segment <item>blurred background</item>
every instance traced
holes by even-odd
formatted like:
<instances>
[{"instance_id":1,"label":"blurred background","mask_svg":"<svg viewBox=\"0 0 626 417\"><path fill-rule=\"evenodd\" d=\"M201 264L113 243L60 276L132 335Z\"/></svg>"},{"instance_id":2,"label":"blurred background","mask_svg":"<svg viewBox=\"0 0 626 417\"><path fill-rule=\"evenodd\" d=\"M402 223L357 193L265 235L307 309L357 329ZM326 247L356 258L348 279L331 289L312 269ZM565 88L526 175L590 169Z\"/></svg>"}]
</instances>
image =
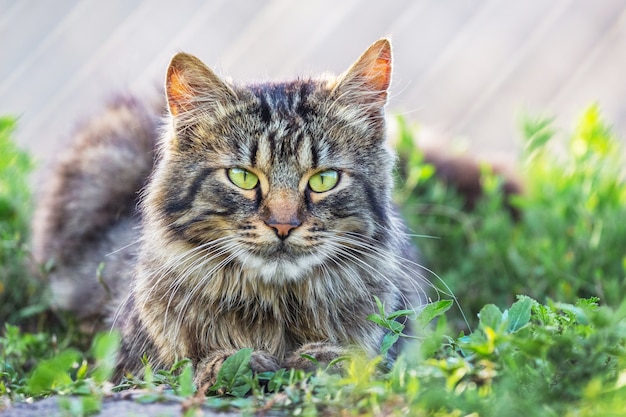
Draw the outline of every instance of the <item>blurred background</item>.
<instances>
[{"instance_id":1,"label":"blurred background","mask_svg":"<svg viewBox=\"0 0 626 417\"><path fill-rule=\"evenodd\" d=\"M556 126L568 128L587 105L598 101L605 116L623 138L626 128L626 0L521 0L320 0L314 1L260 0L109 0L105 2L70 0L0 0L0 113L19 116L18 142L45 162L80 121L93 114L116 93L129 91L141 95L153 95L161 84L170 56L181 50L195 54L220 73L241 81L285 78L327 71L341 73L377 38L390 35L394 46L394 75L389 109L421 124L423 141L467 150L481 157L514 160L521 146L519 123L520 113L556 117Z\"/></svg>"}]
</instances>

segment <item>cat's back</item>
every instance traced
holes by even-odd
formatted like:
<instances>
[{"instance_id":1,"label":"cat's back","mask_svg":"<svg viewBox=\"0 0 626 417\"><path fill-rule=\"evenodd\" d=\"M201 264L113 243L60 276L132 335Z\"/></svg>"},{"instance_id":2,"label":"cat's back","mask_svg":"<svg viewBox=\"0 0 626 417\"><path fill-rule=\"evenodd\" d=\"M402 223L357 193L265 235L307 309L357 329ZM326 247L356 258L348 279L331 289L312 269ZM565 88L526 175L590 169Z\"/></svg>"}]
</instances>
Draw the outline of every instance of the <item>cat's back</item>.
<instances>
[{"instance_id":1,"label":"cat's back","mask_svg":"<svg viewBox=\"0 0 626 417\"><path fill-rule=\"evenodd\" d=\"M40 184L32 229L32 242L34 261L46 267L56 307L75 312L82 317L107 315L105 305L110 298L124 292L132 271L139 221L136 207L140 191L152 171L159 116L158 106L145 106L135 99L127 97L118 97L101 113L78 128L67 143L57 154L55 160Z\"/></svg>"}]
</instances>

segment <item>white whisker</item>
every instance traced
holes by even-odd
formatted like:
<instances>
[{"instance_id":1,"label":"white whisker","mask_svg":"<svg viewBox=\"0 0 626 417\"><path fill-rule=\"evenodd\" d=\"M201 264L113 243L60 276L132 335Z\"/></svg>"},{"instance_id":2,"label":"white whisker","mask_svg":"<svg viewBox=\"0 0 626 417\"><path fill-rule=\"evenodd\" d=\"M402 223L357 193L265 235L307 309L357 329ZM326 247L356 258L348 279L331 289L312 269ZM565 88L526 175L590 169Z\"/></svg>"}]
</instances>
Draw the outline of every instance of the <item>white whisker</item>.
<instances>
[{"instance_id":1,"label":"white whisker","mask_svg":"<svg viewBox=\"0 0 626 417\"><path fill-rule=\"evenodd\" d=\"M106 254L105 257L108 257L118 253L128 248L138 244L142 242L144 239L145 238L141 237L140 238L134 241L115 250Z\"/></svg>"},{"instance_id":2,"label":"white whisker","mask_svg":"<svg viewBox=\"0 0 626 417\"><path fill-rule=\"evenodd\" d=\"M448 285L435 272L420 264L410 259L400 256L396 253L392 253L367 237L353 232L333 231L327 233L327 238L334 246L336 255L346 257L374 273L380 278L394 285L399 284L391 282L388 277L389 271L382 272L368 262L356 255L364 256L382 265L388 265L389 259L397 259L399 263L397 272L408 281L416 295L425 299L429 299L426 293L418 283L424 284L434 289L438 294L443 294L451 298L459 310L467 326L470 326L459 302ZM427 272L437 280L443 287L445 291L434 285L421 274L419 270ZM408 306L412 304L405 294L401 294Z\"/></svg>"}]
</instances>

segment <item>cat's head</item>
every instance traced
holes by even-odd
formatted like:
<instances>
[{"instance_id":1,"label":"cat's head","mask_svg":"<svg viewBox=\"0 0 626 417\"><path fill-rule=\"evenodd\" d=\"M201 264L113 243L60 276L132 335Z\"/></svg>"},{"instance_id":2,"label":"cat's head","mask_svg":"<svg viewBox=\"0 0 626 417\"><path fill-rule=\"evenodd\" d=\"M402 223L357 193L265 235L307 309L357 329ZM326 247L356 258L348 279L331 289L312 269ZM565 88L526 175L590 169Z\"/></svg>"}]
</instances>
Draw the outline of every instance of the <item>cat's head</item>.
<instances>
[{"instance_id":1,"label":"cat's head","mask_svg":"<svg viewBox=\"0 0 626 417\"><path fill-rule=\"evenodd\" d=\"M387 240L391 215L390 192L392 185L391 173L394 157L385 142L384 110L391 74L391 48L387 39L374 43L342 76L239 86L225 82L195 57L182 53L173 57L167 73L166 91L170 117L169 131L163 138L161 159L147 193L146 215L168 230L168 238L185 243L189 251L249 271L256 270L264 280L298 279L314 268L341 268L360 252L370 250L373 242Z\"/></svg>"}]
</instances>

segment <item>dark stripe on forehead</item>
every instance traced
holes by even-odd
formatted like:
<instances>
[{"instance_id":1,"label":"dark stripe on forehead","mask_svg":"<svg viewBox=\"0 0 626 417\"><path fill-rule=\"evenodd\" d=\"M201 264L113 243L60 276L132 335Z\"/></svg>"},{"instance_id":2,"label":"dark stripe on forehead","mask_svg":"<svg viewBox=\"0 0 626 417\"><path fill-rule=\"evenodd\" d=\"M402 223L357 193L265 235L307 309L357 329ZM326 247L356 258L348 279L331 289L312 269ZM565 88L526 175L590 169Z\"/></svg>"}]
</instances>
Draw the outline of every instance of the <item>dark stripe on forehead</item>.
<instances>
[{"instance_id":1,"label":"dark stripe on forehead","mask_svg":"<svg viewBox=\"0 0 626 417\"><path fill-rule=\"evenodd\" d=\"M303 81L300 86L299 94L300 98L296 108L294 109L296 113L306 121L310 120L313 110L308 101L308 98L315 86L310 82Z\"/></svg>"},{"instance_id":2,"label":"dark stripe on forehead","mask_svg":"<svg viewBox=\"0 0 626 417\"><path fill-rule=\"evenodd\" d=\"M297 94L296 95L293 89L287 89L286 92L285 96L286 108L289 110L294 110L295 106L295 104L299 102L300 101Z\"/></svg>"},{"instance_id":3,"label":"dark stripe on forehead","mask_svg":"<svg viewBox=\"0 0 626 417\"><path fill-rule=\"evenodd\" d=\"M319 153L320 145L319 141L313 140L311 140L311 148L310 150L312 158L312 168L316 168L319 167L319 157L320 157Z\"/></svg>"},{"instance_id":4,"label":"dark stripe on forehead","mask_svg":"<svg viewBox=\"0 0 626 417\"><path fill-rule=\"evenodd\" d=\"M187 210L191 207L200 188L205 180L214 170L210 168L204 168L197 173L191 183L187 188L187 192L183 194L172 194L166 203L164 209L168 215Z\"/></svg>"},{"instance_id":5,"label":"dark stripe on forehead","mask_svg":"<svg viewBox=\"0 0 626 417\"><path fill-rule=\"evenodd\" d=\"M298 157L300 157L303 152L304 147L307 142L304 132L303 133L301 130L297 133L295 146ZM311 149L304 149L305 152L310 155ZM300 161L298 162L302 163L305 161Z\"/></svg>"},{"instance_id":6,"label":"dark stripe on forehead","mask_svg":"<svg viewBox=\"0 0 626 417\"><path fill-rule=\"evenodd\" d=\"M280 137L275 136L272 149L274 153L273 157L275 162L279 164L288 161L293 161L297 160L298 155L303 139L303 135L301 131L287 131Z\"/></svg>"},{"instance_id":7,"label":"dark stripe on forehead","mask_svg":"<svg viewBox=\"0 0 626 417\"><path fill-rule=\"evenodd\" d=\"M258 96L259 100L259 111L261 119L264 124L269 124L271 121L272 109L268 101L266 96L262 90Z\"/></svg>"},{"instance_id":8,"label":"dark stripe on forehead","mask_svg":"<svg viewBox=\"0 0 626 417\"><path fill-rule=\"evenodd\" d=\"M301 152L305 159L306 160L302 162L307 164L306 169L315 169L319 167L319 155L318 148L319 144L316 143L316 139L314 135L309 132L305 131L301 133L301 142L300 144Z\"/></svg>"},{"instance_id":9,"label":"dark stripe on forehead","mask_svg":"<svg viewBox=\"0 0 626 417\"><path fill-rule=\"evenodd\" d=\"M269 131L267 135L267 141L269 145L270 155L269 154L269 159L270 161L274 161L276 156L276 132L274 131Z\"/></svg>"},{"instance_id":10,"label":"dark stripe on forehead","mask_svg":"<svg viewBox=\"0 0 626 417\"><path fill-rule=\"evenodd\" d=\"M308 98L315 87L314 82L300 80L287 83L273 83L254 85L249 86L250 91L259 99L259 110L263 123L269 123L274 113L280 113L283 117L290 113L294 115L298 115L307 120L313 111L308 103Z\"/></svg>"},{"instance_id":11,"label":"dark stripe on forehead","mask_svg":"<svg viewBox=\"0 0 626 417\"><path fill-rule=\"evenodd\" d=\"M256 138L251 138L250 140L249 153L250 166L256 166L257 161L258 145L258 139Z\"/></svg>"}]
</instances>

